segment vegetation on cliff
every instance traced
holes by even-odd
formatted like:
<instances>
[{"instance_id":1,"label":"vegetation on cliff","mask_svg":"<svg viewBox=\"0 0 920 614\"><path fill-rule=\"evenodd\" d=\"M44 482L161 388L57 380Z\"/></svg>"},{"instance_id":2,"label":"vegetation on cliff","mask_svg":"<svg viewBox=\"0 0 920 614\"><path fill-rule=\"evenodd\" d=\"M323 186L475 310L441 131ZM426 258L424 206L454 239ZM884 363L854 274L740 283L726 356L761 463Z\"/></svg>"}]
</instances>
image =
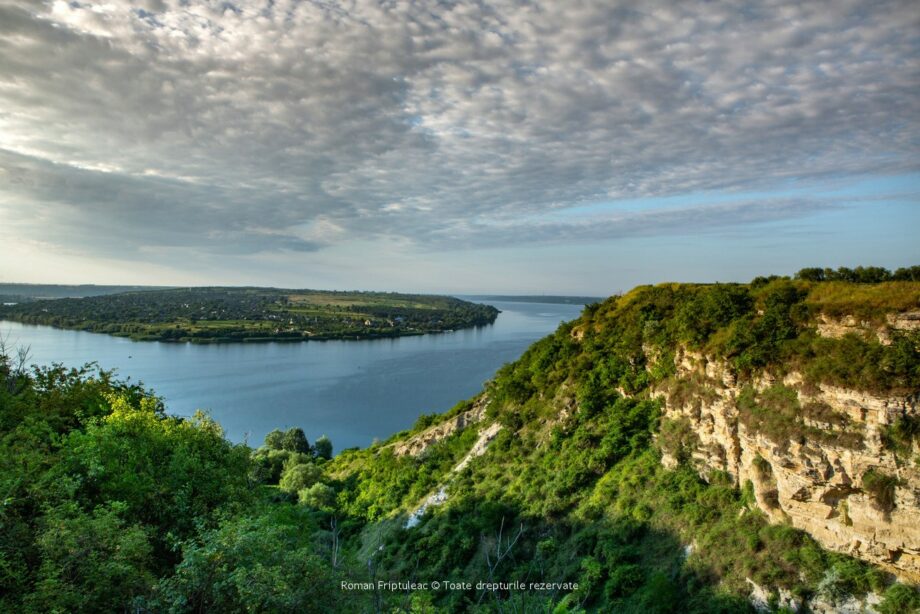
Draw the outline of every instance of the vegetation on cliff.
<instances>
[{"instance_id":1,"label":"vegetation on cliff","mask_svg":"<svg viewBox=\"0 0 920 614\"><path fill-rule=\"evenodd\" d=\"M398 452L399 444L473 407L465 401L442 417L423 417L414 428L364 450L346 450L332 458L329 440L310 444L298 429L271 433L258 451L226 442L218 425L203 414L187 421L169 416L151 393L95 369L23 369L6 356L0 365L0 609L15 611L240 611L263 612L492 611L749 612L750 581L801 600L819 596L831 602L872 591L886 595L880 612L907 612L920 608L919 594L870 564L824 550L806 534L783 524L770 524L754 503L751 491L714 472L706 483L686 461L673 469L662 467L660 447L692 448L692 435L678 424L660 425L661 406L652 389L692 399L706 395L707 382L676 378L675 356L688 349L725 360L742 386L764 372L800 371L810 385L838 385L881 392L920 391L920 340L917 332L889 327L887 315L918 309L920 282L858 285L839 282L775 279L748 284L645 286L586 308L581 318L532 346L519 360L502 368L484 389L484 421L455 429L414 456ZM749 394L745 402L751 424L799 437L817 437L799 415L823 416L821 407L801 408L779 387ZM867 292L872 300L861 300L871 330L828 339L814 331L824 305L844 303ZM912 453L917 431L909 420L891 429L890 439L906 456ZM890 504L891 478L880 474L867 480L881 507ZM487 447L455 467L477 446L484 425L502 425ZM416 590L386 590L377 581L417 582ZM871 326L887 326L883 343Z\"/></svg>"}]
</instances>

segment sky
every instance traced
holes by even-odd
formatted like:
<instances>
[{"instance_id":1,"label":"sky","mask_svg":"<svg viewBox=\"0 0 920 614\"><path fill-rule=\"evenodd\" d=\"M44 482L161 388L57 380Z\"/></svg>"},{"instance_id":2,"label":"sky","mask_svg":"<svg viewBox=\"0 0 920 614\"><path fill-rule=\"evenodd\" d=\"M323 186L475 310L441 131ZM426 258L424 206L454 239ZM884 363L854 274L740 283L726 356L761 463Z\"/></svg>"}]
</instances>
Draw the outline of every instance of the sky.
<instances>
[{"instance_id":1,"label":"sky","mask_svg":"<svg viewBox=\"0 0 920 614\"><path fill-rule=\"evenodd\" d=\"M746 281L760 274L790 274L805 266L920 265L920 8L915 1L612 1L256 0L224 1L152 0L92 2L0 0L0 282L270 286L461 293L611 294L639 284L666 281Z\"/></svg>"}]
</instances>

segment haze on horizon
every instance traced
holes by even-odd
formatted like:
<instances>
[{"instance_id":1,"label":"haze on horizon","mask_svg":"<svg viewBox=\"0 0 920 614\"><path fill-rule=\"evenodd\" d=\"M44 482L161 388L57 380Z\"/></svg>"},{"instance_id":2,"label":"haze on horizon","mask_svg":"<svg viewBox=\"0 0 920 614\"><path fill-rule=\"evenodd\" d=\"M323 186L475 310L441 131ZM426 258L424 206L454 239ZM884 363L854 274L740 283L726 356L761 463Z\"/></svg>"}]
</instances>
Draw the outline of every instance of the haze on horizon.
<instances>
[{"instance_id":1,"label":"haze on horizon","mask_svg":"<svg viewBox=\"0 0 920 614\"><path fill-rule=\"evenodd\" d=\"M759 274L792 273L803 266L906 266L920 263L920 11L913 1L642 2L419 2L354 0L350 2L123 0L92 2L0 0L0 282L190 285L245 285L436 292L604 295L657 280L746 281Z\"/></svg>"}]
</instances>

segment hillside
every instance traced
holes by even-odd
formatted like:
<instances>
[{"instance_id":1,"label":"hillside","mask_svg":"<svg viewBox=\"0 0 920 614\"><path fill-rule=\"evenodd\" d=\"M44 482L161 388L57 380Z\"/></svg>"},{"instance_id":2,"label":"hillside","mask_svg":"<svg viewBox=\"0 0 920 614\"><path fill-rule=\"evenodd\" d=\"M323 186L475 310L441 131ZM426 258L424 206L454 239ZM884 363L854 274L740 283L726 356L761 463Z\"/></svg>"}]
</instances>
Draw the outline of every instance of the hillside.
<instances>
[{"instance_id":1,"label":"hillside","mask_svg":"<svg viewBox=\"0 0 920 614\"><path fill-rule=\"evenodd\" d=\"M391 337L439 332L493 323L499 311L493 307L442 296L368 292L345 292L264 288L207 287L151 290L78 298L27 301L19 304L0 306L0 319L125 336L137 340L209 343L244 341L292 341Z\"/></svg>"},{"instance_id":2,"label":"hillside","mask_svg":"<svg viewBox=\"0 0 920 614\"><path fill-rule=\"evenodd\" d=\"M498 372L479 395L365 450L345 450L333 458L328 440L309 444L298 429L271 433L258 451L226 443L217 424L202 415L188 421L168 417L150 393L91 371L67 372L55 367L26 375L7 359L0 388L0 492L5 493L0 530L0 608L26 611L124 609L130 604L147 611L398 612L741 612L778 610L910 612L920 610L920 538L920 282L861 283L775 278L740 284L645 286L594 305Z\"/></svg>"}]
</instances>

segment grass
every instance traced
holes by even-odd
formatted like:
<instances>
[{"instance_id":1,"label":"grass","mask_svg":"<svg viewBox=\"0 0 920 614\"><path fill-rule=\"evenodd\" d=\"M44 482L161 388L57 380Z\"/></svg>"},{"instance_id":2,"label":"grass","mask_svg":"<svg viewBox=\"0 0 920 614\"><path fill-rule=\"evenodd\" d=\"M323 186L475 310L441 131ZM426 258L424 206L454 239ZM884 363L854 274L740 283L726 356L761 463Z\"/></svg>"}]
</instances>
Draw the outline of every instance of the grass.
<instances>
[{"instance_id":1,"label":"grass","mask_svg":"<svg viewBox=\"0 0 920 614\"><path fill-rule=\"evenodd\" d=\"M884 429L882 433L882 440L886 447L898 454L903 456L909 454L912 449L915 440L920 439L920 416L909 415L905 414L897 417L895 421L889 426Z\"/></svg>"},{"instance_id":2,"label":"grass","mask_svg":"<svg viewBox=\"0 0 920 614\"><path fill-rule=\"evenodd\" d=\"M759 392L755 391L752 386L746 386L736 401L740 420L749 430L763 434L775 442L784 445L792 440L803 444L809 439L823 444L834 445L850 449L860 449L864 443L864 435L846 416L837 413L822 404L810 403L802 407L795 389L782 385L776 385ZM805 416L830 424L829 429L804 424Z\"/></svg>"},{"instance_id":3,"label":"grass","mask_svg":"<svg viewBox=\"0 0 920 614\"><path fill-rule=\"evenodd\" d=\"M860 319L864 319L876 324L884 324L886 314L920 309L920 282L887 282L879 284L855 284L843 282L823 282L812 285L805 302L813 313L822 313L832 317L853 316Z\"/></svg>"}]
</instances>

